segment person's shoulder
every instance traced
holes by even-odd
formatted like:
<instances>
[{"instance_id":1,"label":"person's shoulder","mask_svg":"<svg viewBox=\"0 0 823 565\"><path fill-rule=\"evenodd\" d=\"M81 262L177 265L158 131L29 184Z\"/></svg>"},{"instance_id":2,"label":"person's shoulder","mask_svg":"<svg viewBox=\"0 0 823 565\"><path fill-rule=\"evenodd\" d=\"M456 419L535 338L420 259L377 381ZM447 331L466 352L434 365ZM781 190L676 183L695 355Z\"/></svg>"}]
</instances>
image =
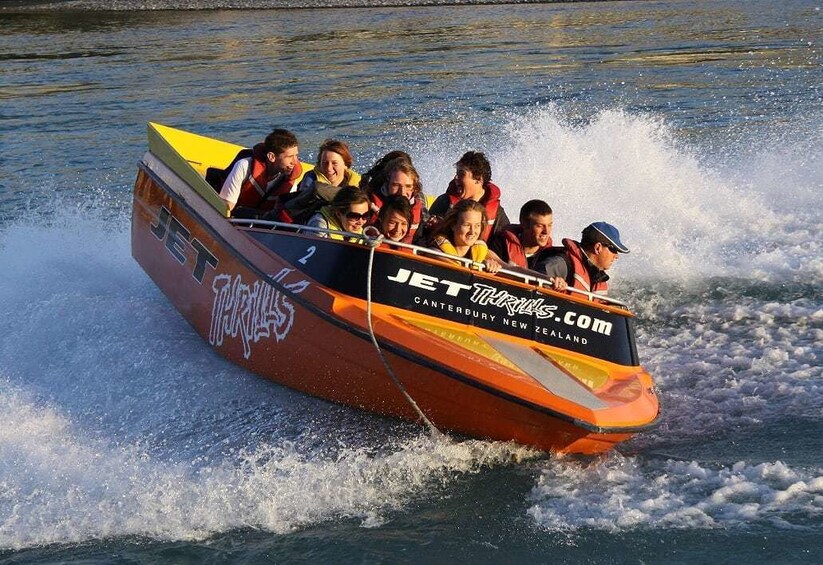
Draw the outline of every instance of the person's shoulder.
<instances>
[{"instance_id":1,"label":"person's shoulder","mask_svg":"<svg viewBox=\"0 0 823 565\"><path fill-rule=\"evenodd\" d=\"M533 259L533 270L544 273L548 276L559 276L565 278L568 274L567 251L564 247L550 247L539 251Z\"/></svg>"},{"instance_id":2,"label":"person's shoulder","mask_svg":"<svg viewBox=\"0 0 823 565\"><path fill-rule=\"evenodd\" d=\"M448 193L442 193L434 198L433 202L431 207L433 208L439 205L447 204L451 201Z\"/></svg>"},{"instance_id":3,"label":"person's shoulder","mask_svg":"<svg viewBox=\"0 0 823 565\"><path fill-rule=\"evenodd\" d=\"M326 218L322 212L318 211L311 216L306 223L307 226L311 227L328 228L328 222Z\"/></svg>"},{"instance_id":4,"label":"person's shoulder","mask_svg":"<svg viewBox=\"0 0 823 565\"><path fill-rule=\"evenodd\" d=\"M430 207L429 212L433 215L443 215L447 212L450 207L450 198L448 193L443 193L435 198Z\"/></svg>"},{"instance_id":5,"label":"person's shoulder","mask_svg":"<svg viewBox=\"0 0 823 565\"><path fill-rule=\"evenodd\" d=\"M345 171L348 177L347 184L351 186L359 186L363 177L357 172L350 168Z\"/></svg>"},{"instance_id":6,"label":"person's shoulder","mask_svg":"<svg viewBox=\"0 0 823 565\"><path fill-rule=\"evenodd\" d=\"M244 175L246 175L251 167L251 165L254 157L251 156L239 159L235 163L230 173L230 175L242 173Z\"/></svg>"},{"instance_id":7,"label":"person's shoulder","mask_svg":"<svg viewBox=\"0 0 823 565\"><path fill-rule=\"evenodd\" d=\"M297 186L297 191L310 190L316 186L317 182L317 176L314 168L305 173L300 181Z\"/></svg>"},{"instance_id":8,"label":"person's shoulder","mask_svg":"<svg viewBox=\"0 0 823 565\"><path fill-rule=\"evenodd\" d=\"M497 232L493 232L488 239L487 245L493 249L504 249L506 246L506 239L507 237L506 232L501 230Z\"/></svg>"},{"instance_id":9,"label":"person's shoulder","mask_svg":"<svg viewBox=\"0 0 823 565\"><path fill-rule=\"evenodd\" d=\"M492 181L488 181L485 185L486 195L486 200L500 200L501 196L501 190L499 186Z\"/></svg>"}]
</instances>

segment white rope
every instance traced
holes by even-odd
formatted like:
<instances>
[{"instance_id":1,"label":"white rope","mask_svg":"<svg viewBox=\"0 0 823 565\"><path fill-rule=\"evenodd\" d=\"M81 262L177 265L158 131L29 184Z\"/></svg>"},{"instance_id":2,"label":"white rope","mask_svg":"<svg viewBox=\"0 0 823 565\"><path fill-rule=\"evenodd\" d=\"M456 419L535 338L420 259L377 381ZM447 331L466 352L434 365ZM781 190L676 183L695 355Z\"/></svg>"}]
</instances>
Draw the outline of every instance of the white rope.
<instances>
[{"instance_id":1,"label":"white rope","mask_svg":"<svg viewBox=\"0 0 823 565\"><path fill-rule=\"evenodd\" d=\"M382 234L379 234L375 237L366 235L366 242L370 249L367 273L367 317L368 327L371 339L388 374L394 383L428 428L432 436L438 437L443 435L426 416L414 400L405 389L397 377L388 361L385 357L379 345L374 332L372 320L372 277L373 261L376 248L381 244L384 238Z\"/></svg>"}]
</instances>

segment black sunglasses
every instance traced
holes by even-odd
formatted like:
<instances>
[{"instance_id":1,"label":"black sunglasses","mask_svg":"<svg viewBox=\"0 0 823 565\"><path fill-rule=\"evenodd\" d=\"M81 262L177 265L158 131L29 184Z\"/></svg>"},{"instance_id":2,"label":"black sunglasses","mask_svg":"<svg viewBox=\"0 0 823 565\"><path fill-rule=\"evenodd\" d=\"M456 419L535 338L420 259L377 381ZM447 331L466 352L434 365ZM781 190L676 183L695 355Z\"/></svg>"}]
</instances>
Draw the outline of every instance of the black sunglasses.
<instances>
[{"instance_id":1,"label":"black sunglasses","mask_svg":"<svg viewBox=\"0 0 823 565\"><path fill-rule=\"evenodd\" d=\"M368 212L361 214L354 212L349 211L345 215L346 218L352 221L360 220L367 221L372 213Z\"/></svg>"},{"instance_id":2,"label":"black sunglasses","mask_svg":"<svg viewBox=\"0 0 823 565\"><path fill-rule=\"evenodd\" d=\"M604 244L604 245L608 250L614 254L618 254L619 251L617 247L613 245L609 244Z\"/></svg>"}]
</instances>

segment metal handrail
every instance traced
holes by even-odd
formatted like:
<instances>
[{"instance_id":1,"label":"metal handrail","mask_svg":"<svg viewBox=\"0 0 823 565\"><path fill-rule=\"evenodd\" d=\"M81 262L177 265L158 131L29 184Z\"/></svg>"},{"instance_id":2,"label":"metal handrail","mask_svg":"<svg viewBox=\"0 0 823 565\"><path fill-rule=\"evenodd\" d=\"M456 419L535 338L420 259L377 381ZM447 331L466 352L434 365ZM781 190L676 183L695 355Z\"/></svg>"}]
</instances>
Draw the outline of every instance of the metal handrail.
<instances>
[{"instance_id":1,"label":"metal handrail","mask_svg":"<svg viewBox=\"0 0 823 565\"><path fill-rule=\"evenodd\" d=\"M316 234L333 234L345 237L351 242L367 245L373 238L366 234L359 234L355 233L268 220L254 219L230 218L229 220L232 224L249 228L260 227L268 228L271 230L282 229L297 233L308 232ZM440 251L411 244L384 239L382 243L394 247L408 249L416 256L430 256L458 263L467 268L483 271L487 270L484 265L468 259L447 254ZM514 279L539 288L554 289L551 281L535 272L533 274L502 268L495 274L503 274ZM624 309L630 310L626 303L608 296L593 293L568 286L565 291L583 296L591 300L599 300Z\"/></svg>"}]
</instances>

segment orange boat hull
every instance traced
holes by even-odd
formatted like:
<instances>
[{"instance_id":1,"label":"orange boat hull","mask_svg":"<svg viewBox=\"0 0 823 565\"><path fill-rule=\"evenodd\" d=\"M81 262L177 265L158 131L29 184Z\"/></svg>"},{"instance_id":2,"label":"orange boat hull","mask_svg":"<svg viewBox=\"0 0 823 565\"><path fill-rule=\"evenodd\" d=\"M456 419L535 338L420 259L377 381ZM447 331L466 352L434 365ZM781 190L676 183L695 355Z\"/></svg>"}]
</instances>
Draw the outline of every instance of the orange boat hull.
<instances>
[{"instance_id":1,"label":"orange boat hull","mask_svg":"<svg viewBox=\"0 0 823 565\"><path fill-rule=\"evenodd\" d=\"M151 154L147 154L136 179L132 228L132 255L206 342L227 359L260 376L311 395L383 415L414 421L420 418L388 374L368 332L365 300L320 281L328 271L333 280L344 268L333 261L358 261L369 254L362 246L292 233L272 234L266 230L240 229ZM654 424L659 411L651 377L637 365L588 359L586 355L434 316L422 307L416 312L385 301L372 303L374 330L390 368L429 420L439 428L476 437L516 442L554 452L599 453ZM450 272L463 269L382 249L377 252L384 261L406 261ZM555 380L542 382L534 367L546 365ZM441 275L439 280L455 293L460 287ZM418 286L426 290L435 276L421 277ZM365 284L365 274L340 285ZM412 295L415 289L402 287L398 296ZM402 281L402 266L392 281ZM546 387L571 391L564 395ZM416 305L427 301L414 297Z\"/></svg>"}]
</instances>

